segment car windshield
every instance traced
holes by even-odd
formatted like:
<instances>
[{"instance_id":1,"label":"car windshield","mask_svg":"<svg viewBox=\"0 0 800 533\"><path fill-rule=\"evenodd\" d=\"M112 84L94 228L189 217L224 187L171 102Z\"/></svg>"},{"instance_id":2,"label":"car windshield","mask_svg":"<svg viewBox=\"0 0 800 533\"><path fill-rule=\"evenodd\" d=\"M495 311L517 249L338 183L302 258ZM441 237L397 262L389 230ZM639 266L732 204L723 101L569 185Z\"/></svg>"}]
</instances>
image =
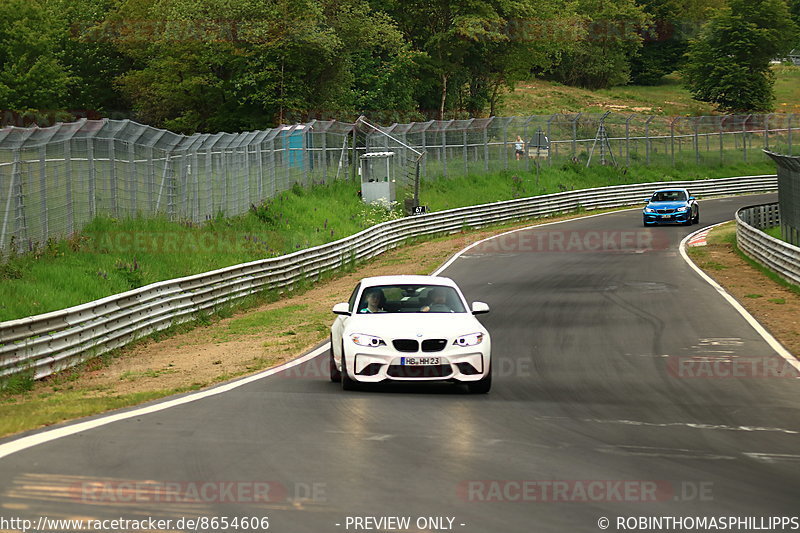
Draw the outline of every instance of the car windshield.
<instances>
[{"instance_id":1,"label":"car windshield","mask_svg":"<svg viewBox=\"0 0 800 533\"><path fill-rule=\"evenodd\" d=\"M686 201L686 195L684 191L659 191L654 194L651 201L658 202Z\"/></svg>"},{"instance_id":2,"label":"car windshield","mask_svg":"<svg viewBox=\"0 0 800 533\"><path fill-rule=\"evenodd\" d=\"M358 314L383 313L462 313L467 312L458 293L453 287L437 285L420 285L400 284L398 285L386 285L369 287L365 289L361 296L357 309Z\"/></svg>"}]
</instances>

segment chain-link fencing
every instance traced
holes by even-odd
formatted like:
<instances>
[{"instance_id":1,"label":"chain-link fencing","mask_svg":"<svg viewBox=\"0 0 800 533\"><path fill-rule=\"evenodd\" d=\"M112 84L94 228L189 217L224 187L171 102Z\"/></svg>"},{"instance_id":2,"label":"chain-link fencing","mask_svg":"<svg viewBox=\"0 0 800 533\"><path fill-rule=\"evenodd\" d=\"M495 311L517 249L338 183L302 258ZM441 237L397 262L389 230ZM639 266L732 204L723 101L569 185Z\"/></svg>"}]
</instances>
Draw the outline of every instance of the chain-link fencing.
<instances>
[{"instance_id":1,"label":"chain-link fencing","mask_svg":"<svg viewBox=\"0 0 800 533\"><path fill-rule=\"evenodd\" d=\"M0 254L23 253L49 240L78 232L97 215L119 218L161 216L200 223L218 215L235 216L293 186L307 187L337 179L358 180L358 157L369 151L394 151L392 162L400 196L411 196L417 174L426 179L511 170L533 170L539 165L614 163L624 165L722 164L763 159L762 148L792 154L799 143L797 114L678 117L581 113L520 117L496 117L400 124L375 128L335 121L315 121L254 132L181 135L125 120L82 120L46 128L0 128Z\"/></svg>"}]
</instances>

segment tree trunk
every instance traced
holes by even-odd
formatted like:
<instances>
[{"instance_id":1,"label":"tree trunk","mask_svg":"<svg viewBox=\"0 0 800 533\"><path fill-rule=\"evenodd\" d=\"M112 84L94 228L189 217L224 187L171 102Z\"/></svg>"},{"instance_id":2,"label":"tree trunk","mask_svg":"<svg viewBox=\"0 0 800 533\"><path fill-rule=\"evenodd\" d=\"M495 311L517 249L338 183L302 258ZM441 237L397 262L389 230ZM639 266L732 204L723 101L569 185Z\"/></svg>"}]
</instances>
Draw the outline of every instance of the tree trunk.
<instances>
[{"instance_id":1,"label":"tree trunk","mask_svg":"<svg viewBox=\"0 0 800 533\"><path fill-rule=\"evenodd\" d=\"M444 115L446 99L447 91L447 86L448 74L442 74L442 89L440 106L439 113L439 120L444 120Z\"/></svg>"}]
</instances>

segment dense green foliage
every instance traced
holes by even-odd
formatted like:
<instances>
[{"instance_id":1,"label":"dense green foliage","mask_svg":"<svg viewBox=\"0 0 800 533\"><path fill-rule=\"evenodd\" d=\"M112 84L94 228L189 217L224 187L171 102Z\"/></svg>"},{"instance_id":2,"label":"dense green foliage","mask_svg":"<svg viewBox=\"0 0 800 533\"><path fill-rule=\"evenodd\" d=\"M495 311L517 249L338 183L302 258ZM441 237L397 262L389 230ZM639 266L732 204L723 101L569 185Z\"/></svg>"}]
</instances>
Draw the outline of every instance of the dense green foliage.
<instances>
[{"instance_id":1,"label":"dense green foliage","mask_svg":"<svg viewBox=\"0 0 800 533\"><path fill-rule=\"evenodd\" d=\"M704 28L699 37L690 44L684 72L688 88L698 100L714 103L725 111L770 111L773 106L773 93L774 75L770 68L770 61L787 53L791 49L797 34L797 28L792 21L785 0L730 0L728 6L720 10Z\"/></svg>"},{"instance_id":2,"label":"dense green foliage","mask_svg":"<svg viewBox=\"0 0 800 533\"><path fill-rule=\"evenodd\" d=\"M706 21L712 21L691 50L694 78L720 56L720 47L737 46L715 76L708 76L694 94L727 109L761 110L769 108L769 78L764 76L763 58L777 50L770 32L779 32L781 22L800 17L800 0L765 0L752 3L720 0L239 0L3 0L0 4L0 110L72 111L75 115L126 117L183 133L256 129L313 118L350 120L362 113L380 122L493 115L510 87L539 75L592 90L635 82L653 84L681 65L689 43ZM744 78L740 92L749 98L730 101L730 82ZM741 57L751 58L743 71Z\"/></svg>"}]
</instances>

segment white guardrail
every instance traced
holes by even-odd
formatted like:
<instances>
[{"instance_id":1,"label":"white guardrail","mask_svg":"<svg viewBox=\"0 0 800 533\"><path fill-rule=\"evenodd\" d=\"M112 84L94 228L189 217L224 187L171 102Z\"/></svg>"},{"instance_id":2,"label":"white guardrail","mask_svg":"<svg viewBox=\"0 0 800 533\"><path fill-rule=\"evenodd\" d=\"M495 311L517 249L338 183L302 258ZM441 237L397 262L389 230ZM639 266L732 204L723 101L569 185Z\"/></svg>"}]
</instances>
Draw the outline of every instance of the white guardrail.
<instances>
[{"instance_id":1,"label":"white guardrail","mask_svg":"<svg viewBox=\"0 0 800 533\"><path fill-rule=\"evenodd\" d=\"M474 228L573 211L580 208L595 209L641 204L655 189L665 187L688 187L697 197L777 191L776 175L762 175L697 181L675 181L613 186L566 192L455 209L381 223L349 237L279 257L254 261L201 274L161 282L66 309L0 323L0 377L30 371L38 379L78 364L149 334L192 319L196 314L260 291L292 286L296 281L315 278L324 272L338 269L352 261L363 261L396 247L408 239L425 235L455 233Z\"/></svg>"},{"instance_id":2,"label":"white guardrail","mask_svg":"<svg viewBox=\"0 0 800 533\"><path fill-rule=\"evenodd\" d=\"M789 282L800 285L800 248L764 233L761 229L780 225L779 203L772 203L746 207L738 210L736 214L737 236L737 244L739 248L754 260L766 267L774 271Z\"/></svg>"}]
</instances>

